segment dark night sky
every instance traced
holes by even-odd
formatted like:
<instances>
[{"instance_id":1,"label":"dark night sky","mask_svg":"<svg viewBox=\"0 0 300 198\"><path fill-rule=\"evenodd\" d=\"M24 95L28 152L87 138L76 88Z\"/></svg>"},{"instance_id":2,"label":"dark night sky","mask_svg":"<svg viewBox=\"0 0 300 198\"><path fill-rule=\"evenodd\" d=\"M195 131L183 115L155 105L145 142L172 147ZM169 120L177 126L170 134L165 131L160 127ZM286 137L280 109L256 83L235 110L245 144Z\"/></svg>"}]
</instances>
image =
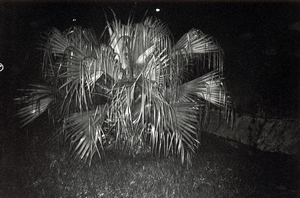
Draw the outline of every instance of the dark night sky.
<instances>
[{"instance_id":1,"label":"dark night sky","mask_svg":"<svg viewBox=\"0 0 300 198\"><path fill-rule=\"evenodd\" d=\"M0 100L9 100L17 87L29 82L33 82L40 66L41 54L36 48L41 35L51 27L55 27L62 31L75 24L71 19L76 18L76 25L88 28L93 28L100 37L105 25L104 9L107 14L108 18L113 19L108 7L112 8L119 18L126 22L131 11L135 10L135 21L139 22L148 10L147 15L157 17L168 25L176 40L192 28L197 28L217 39L225 51L225 77L227 77L230 91L240 94L236 90L244 87L262 95L263 99L270 100L268 104L273 104L285 95L284 102L297 104L299 96L299 84L298 80L299 66L299 61L295 55L300 43L298 31L288 29L290 25L300 20L300 4L292 3L191 3L129 3L125 4L77 3L45 3L41 4L31 3L0 3L0 62L6 66L5 70L0 73L1 91L7 93ZM158 13L154 11L156 7L162 10ZM292 108L298 107L294 105Z\"/></svg>"}]
</instances>

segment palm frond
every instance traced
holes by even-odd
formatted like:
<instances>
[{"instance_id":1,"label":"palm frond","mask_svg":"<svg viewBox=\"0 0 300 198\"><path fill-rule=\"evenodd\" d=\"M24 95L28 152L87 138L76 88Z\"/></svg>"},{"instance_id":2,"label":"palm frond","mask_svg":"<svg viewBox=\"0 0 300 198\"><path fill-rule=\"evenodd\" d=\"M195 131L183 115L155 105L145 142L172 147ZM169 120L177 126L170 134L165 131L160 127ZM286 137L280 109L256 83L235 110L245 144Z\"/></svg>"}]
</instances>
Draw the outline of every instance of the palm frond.
<instances>
[{"instance_id":1,"label":"palm frond","mask_svg":"<svg viewBox=\"0 0 300 198\"><path fill-rule=\"evenodd\" d=\"M193 101L196 96L202 99L210 104L212 104L221 109L223 113L225 118L229 123L229 119L233 119L232 111L233 111L230 99L228 95L227 90L223 82L222 83L223 78L218 70L215 70L194 80L188 82L178 87L178 96L177 101Z\"/></svg>"},{"instance_id":2,"label":"palm frond","mask_svg":"<svg viewBox=\"0 0 300 198\"><path fill-rule=\"evenodd\" d=\"M216 52L220 50L220 47L213 38L209 36L204 34L202 31L194 29L193 29L188 32L189 33L184 34L174 47L174 49L176 53L187 54L200 54Z\"/></svg>"},{"instance_id":3,"label":"palm frond","mask_svg":"<svg viewBox=\"0 0 300 198\"><path fill-rule=\"evenodd\" d=\"M166 156L178 154L183 162L191 163L191 159L199 144L198 132L202 117L208 118L211 104L223 110L225 117L230 117L231 105L222 76L223 66L223 51L216 41L211 37L196 29L192 29L186 34L173 46L170 32L166 25L156 18L148 17L140 23L134 23L130 17L127 24L122 24L113 12L115 18L111 23L107 22L108 41L100 43L92 30L78 27L72 27L63 32L56 29L52 29L44 46L44 54L43 69L47 86L35 86L27 91L23 97L16 100L22 100L25 105L18 113L25 125L31 122L48 108L55 122L62 124L55 136L69 142L74 160L82 160L90 164L95 153L103 158L105 149L118 149L133 154L150 148L153 154Z\"/></svg>"},{"instance_id":4,"label":"palm frond","mask_svg":"<svg viewBox=\"0 0 300 198\"><path fill-rule=\"evenodd\" d=\"M64 120L64 124L62 128L59 129L58 133L65 137L66 140L70 140L70 148L73 155L75 161L81 160L87 161L91 164L92 159L95 153L99 153L98 154L100 158L104 155L104 148L105 144L107 144L105 136L106 136L104 128L104 122L106 118L107 114L107 106L98 106L95 110L79 113L74 113Z\"/></svg>"},{"instance_id":5,"label":"palm frond","mask_svg":"<svg viewBox=\"0 0 300 198\"><path fill-rule=\"evenodd\" d=\"M198 131L199 113L199 107L197 103L193 102L181 102L172 104L174 111L174 115L176 115L176 128L178 129L176 137L178 144L177 142L176 150L177 148L179 155L180 153L182 163L184 163L186 160L188 164L191 164L191 158L195 152L199 145Z\"/></svg>"},{"instance_id":6,"label":"palm frond","mask_svg":"<svg viewBox=\"0 0 300 198\"><path fill-rule=\"evenodd\" d=\"M16 115L20 117L21 119L21 123L23 123L22 127L33 121L48 109L49 105L55 100L55 93L53 88L51 87L46 86L42 85L31 85L32 88L26 89L22 89L23 96L19 98L14 99L22 105L26 105L20 109L17 113Z\"/></svg>"},{"instance_id":7,"label":"palm frond","mask_svg":"<svg viewBox=\"0 0 300 198\"><path fill-rule=\"evenodd\" d=\"M189 75L195 76L196 78L201 76L209 72L215 70L219 70L222 74L223 68L223 53L222 49L216 41L211 37L205 34L201 30L192 29L187 33L183 36L181 38L174 46L172 55L175 65L179 65L178 72L178 76L184 76L179 80L193 80L185 77Z\"/></svg>"}]
</instances>

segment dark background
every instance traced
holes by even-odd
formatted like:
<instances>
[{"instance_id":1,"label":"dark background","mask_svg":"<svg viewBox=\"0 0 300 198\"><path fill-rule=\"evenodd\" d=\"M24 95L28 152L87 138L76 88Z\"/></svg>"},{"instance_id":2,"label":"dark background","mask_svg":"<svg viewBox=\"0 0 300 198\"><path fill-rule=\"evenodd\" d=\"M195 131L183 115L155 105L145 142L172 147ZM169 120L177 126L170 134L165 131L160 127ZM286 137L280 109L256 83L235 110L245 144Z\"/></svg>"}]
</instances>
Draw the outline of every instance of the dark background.
<instances>
[{"instance_id":1,"label":"dark background","mask_svg":"<svg viewBox=\"0 0 300 198\"><path fill-rule=\"evenodd\" d=\"M79 25L85 28L93 28L99 37L106 26L105 12L108 19L112 21L113 17L110 11L109 6L125 24L131 12L135 11L134 22L140 22L145 15L157 17L166 23L173 34L175 42L192 28L196 28L215 38L223 48L225 53L225 71L226 83L237 108L237 112L241 114L246 113L255 116L265 116L275 118L283 118L298 117L299 96L299 57L300 31L295 30L295 23L300 21L300 4L292 3L110 3L90 3L0 3L0 63L4 64L5 70L0 72L1 112L2 122L8 123L16 109L12 99L17 95L16 89L24 87L29 83L38 82L41 66L42 52L37 50L39 41L51 27L55 27L62 31L74 25ZM155 8L160 8L161 12L156 12ZM76 22L72 21L76 17Z\"/></svg>"}]
</instances>

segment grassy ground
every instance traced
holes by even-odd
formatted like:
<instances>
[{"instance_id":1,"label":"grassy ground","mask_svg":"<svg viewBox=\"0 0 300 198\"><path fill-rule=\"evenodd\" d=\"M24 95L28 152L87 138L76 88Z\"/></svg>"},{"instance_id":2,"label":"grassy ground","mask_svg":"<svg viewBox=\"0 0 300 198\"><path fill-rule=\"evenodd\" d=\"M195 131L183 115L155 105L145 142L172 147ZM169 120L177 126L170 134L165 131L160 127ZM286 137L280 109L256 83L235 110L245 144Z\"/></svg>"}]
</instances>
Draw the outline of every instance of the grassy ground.
<instances>
[{"instance_id":1,"label":"grassy ground","mask_svg":"<svg viewBox=\"0 0 300 198\"><path fill-rule=\"evenodd\" d=\"M193 166L189 168L181 165L179 160L174 158L158 159L148 156L138 156L134 158L116 155L112 153L108 154L106 162L95 159L91 167L82 164L70 165L66 152L59 151L52 145L42 145L43 141L34 136L23 143L18 143L17 159L13 162L2 165L0 172L1 176L0 197L52 197L168 197L252 197L283 197L294 198L299 194L299 163L294 157L272 153L265 153L242 146L236 148L231 146L223 139L204 133L202 137L202 144L193 162ZM34 129L38 133L38 126Z\"/></svg>"}]
</instances>

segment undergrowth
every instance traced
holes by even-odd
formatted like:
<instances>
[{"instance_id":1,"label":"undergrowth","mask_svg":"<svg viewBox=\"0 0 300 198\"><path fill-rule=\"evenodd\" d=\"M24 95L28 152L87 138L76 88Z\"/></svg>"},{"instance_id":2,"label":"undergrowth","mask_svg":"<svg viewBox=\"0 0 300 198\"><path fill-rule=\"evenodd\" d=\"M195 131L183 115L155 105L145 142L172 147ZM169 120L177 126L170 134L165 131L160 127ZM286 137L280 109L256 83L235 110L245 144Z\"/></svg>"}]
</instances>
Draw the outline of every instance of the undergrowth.
<instances>
[{"instance_id":1,"label":"undergrowth","mask_svg":"<svg viewBox=\"0 0 300 198\"><path fill-rule=\"evenodd\" d=\"M113 153L107 153L107 158L103 160L95 159L90 167L82 163L72 164L66 151L57 149L53 143L44 145L40 141L28 143L26 150L27 154L19 157L18 161L13 165L1 167L1 180L0 197L79 197L139 197L162 197L166 198L179 197L274 197L285 197L294 198L299 192L298 162L294 157L277 154L265 153L244 147L234 148L218 137L204 133L202 133L202 144L194 158L192 168L181 165L180 160L175 158L166 158L160 159L145 155L130 157Z\"/></svg>"}]
</instances>

